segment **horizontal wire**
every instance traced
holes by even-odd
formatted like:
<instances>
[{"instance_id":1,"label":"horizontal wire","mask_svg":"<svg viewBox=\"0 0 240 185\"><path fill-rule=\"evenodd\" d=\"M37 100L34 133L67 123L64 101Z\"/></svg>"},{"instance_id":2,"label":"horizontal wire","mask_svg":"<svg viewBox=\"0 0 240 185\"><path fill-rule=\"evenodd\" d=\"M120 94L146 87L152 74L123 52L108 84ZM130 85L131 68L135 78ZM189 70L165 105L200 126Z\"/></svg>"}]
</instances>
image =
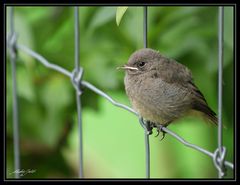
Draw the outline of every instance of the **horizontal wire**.
<instances>
[{"instance_id":1,"label":"horizontal wire","mask_svg":"<svg viewBox=\"0 0 240 185\"><path fill-rule=\"evenodd\" d=\"M39 61L41 63L48 68L54 69L55 70L71 78L72 76L71 72L70 72L59 66L54 64L49 63L45 58L32 50L25 46L20 44L17 44L16 47L17 48L23 51Z\"/></svg>"},{"instance_id":2,"label":"horizontal wire","mask_svg":"<svg viewBox=\"0 0 240 185\"><path fill-rule=\"evenodd\" d=\"M119 103L115 101L108 95L94 86L88 82L84 81L83 80L81 84L89 89L90 89L96 93L103 97L109 101L114 105L118 107L122 108L129 111L138 116L138 113L134 111L134 110L127 106L123 104Z\"/></svg>"},{"instance_id":3,"label":"horizontal wire","mask_svg":"<svg viewBox=\"0 0 240 185\"><path fill-rule=\"evenodd\" d=\"M214 154L196 145L190 143L185 140L181 137L175 133L171 131L165 127L162 127L162 130L169 134L175 138L183 144L188 147L199 151L211 157L212 158L214 158ZM232 169L234 168L233 164L231 162L225 161L224 160L224 164Z\"/></svg>"},{"instance_id":4,"label":"horizontal wire","mask_svg":"<svg viewBox=\"0 0 240 185\"><path fill-rule=\"evenodd\" d=\"M39 61L40 62L47 67L55 70L59 72L64 74L69 77L72 78L72 73L66 70L61 67L54 64L49 63L46 59L37 53L33 51L25 46L18 44L17 43L17 48L28 54ZM108 95L93 85L88 82L84 81L82 81L81 84L89 89L103 97L109 101L114 105L118 107L122 108L136 115L137 116L139 116L138 113L129 107L123 104L119 103L114 100ZM196 150L205 154L211 157L212 159L214 156L214 154L200 147L190 143L186 141L181 137L172 131L165 127L162 127L163 132L164 131L175 138L179 141L186 146ZM233 163L232 163L228 161L224 161L224 164L230 168L233 169L234 167Z\"/></svg>"}]
</instances>

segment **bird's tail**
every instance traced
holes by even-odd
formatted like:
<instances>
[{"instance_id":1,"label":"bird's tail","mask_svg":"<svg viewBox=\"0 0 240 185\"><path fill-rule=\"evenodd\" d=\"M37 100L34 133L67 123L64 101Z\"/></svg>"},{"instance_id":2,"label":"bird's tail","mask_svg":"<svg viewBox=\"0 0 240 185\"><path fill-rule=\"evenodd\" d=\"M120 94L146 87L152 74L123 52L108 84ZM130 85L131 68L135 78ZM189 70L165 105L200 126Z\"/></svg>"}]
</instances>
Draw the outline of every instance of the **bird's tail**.
<instances>
[{"instance_id":1,"label":"bird's tail","mask_svg":"<svg viewBox=\"0 0 240 185\"><path fill-rule=\"evenodd\" d=\"M193 105L193 109L194 109L203 113L205 118L207 118L207 120L211 121L209 122L216 124L214 125L218 125L218 118L216 117L216 113L204 102L205 103L201 102L195 102Z\"/></svg>"}]
</instances>

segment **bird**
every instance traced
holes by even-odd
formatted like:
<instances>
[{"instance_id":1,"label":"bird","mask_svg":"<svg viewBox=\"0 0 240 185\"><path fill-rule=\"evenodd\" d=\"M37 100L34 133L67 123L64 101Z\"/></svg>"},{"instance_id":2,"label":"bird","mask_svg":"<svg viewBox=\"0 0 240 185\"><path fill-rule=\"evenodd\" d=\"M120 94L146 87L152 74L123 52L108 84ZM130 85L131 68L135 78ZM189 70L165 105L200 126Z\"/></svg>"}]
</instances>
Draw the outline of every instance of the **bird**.
<instances>
[{"instance_id":1,"label":"bird","mask_svg":"<svg viewBox=\"0 0 240 185\"><path fill-rule=\"evenodd\" d=\"M204 96L197 86L194 84L192 74L190 70L187 67L173 59L163 56L160 52L150 48L145 48L135 51L129 58L127 64L117 68L125 70L124 84L126 93L134 110L140 115L140 117L150 123L151 128L156 127L159 135L162 127L166 127L170 124L177 121L179 119L188 115L199 115L204 118L208 122L217 125L217 119L216 114L209 106Z\"/></svg>"}]
</instances>

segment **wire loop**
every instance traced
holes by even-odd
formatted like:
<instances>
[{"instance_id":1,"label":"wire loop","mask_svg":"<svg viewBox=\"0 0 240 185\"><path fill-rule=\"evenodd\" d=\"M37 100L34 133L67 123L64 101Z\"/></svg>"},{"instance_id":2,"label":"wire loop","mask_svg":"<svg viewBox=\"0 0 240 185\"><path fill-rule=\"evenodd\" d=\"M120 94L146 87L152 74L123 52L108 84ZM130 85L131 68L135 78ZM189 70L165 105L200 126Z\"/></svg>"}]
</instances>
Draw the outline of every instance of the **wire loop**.
<instances>
[{"instance_id":1,"label":"wire loop","mask_svg":"<svg viewBox=\"0 0 240 185\"><path fill-rule=\"evenodd\" d=\"M226 153L226 148L224 147L222 147L222 151L220 153L219 148L216 149L213 155L213 161L215 166L219 172L219 173L221 176L222 177L226 175L226 168L224 164Z\"/></svg>"},{"instance_id":2,"label":"wire loop","mask_svg":"<svg viewBox=\"0 0 240 185\"><path fill-rule=\"evenodd\" d=\"M13 56L14 60L17 56L17 46L16 48L17 42L17 35L14 31L13 33L9 35L8 42L7 41L9 49L9 51L12 58Z\"/></svg>"},{"instance_id":3,"label":"wire loop","mask_svg":"<svg viewBox=\"0 0 240 185\"><path fill-rule=\"evenodd\" d=\"M81 67L78 69L75 68L72 73L71 78L71 82L72 80L73 85L76 90L79 96L80 95L81 95L83 91L82 92L81 85L83 74L83 68Z\"/></svg>"}]
</instances>

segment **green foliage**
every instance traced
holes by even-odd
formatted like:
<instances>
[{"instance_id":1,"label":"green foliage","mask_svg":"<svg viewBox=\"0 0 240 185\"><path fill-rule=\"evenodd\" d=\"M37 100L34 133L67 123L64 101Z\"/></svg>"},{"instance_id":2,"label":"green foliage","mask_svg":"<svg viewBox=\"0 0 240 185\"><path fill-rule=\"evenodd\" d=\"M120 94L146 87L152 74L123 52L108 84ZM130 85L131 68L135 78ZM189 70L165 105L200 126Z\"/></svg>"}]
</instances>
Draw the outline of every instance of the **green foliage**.
<instances>
[{"instance_id":1,"label":"green foliage","mask_svg":"<svg viewBox=\"0 0 240 185\"><path fill-rule=\"evenodd\" d=\"M78 132L75 90L67 77L43 66L27 55L19 51L19 58L17 62L17 71L21 148L21 165L23 169L38 169L34 175L28 174L25 178L40 178L77 177L78 171ZM187 66L191 69L195 82L205 96L210 106L217 112L217 80L218 72L217 7L164 6L160 7L148 7L148 46L159 51L164 55L173 58ZM127 62L128 58L132 52L143 47L143 7L130 7L126 14L127 7L80 7L79 13L80 23L80 63L84 70L84 79L95 85L118 101L130 106L129 102L125 93L123 83L124 73L116 70L116 66L121 66ZM113 106L106 100L85 88L82 97L82 104L84 163L85 176L91 178L145 178L145 160L144 133L135 116L128 112ZM42 55L51 62L71 71L74 69L74 19L72 7L26 7L15 7L15 27L19 35L18 42L27 46ZM184 146L167 134L163 142L153 136L150 137L151 153L151 178L217 178L217 172L211 159L207 156ZM224 33L224 71L223 122L226 127L223 131L224 144L227 148L227 160L233 161L234 157L233 148L233 54L233 8L225 6ZM203 123L202 119L194 118L186 118L168 127L190 142L198 145L212 152L217 148L217 128ZM7 86L7 177L12 177L13 166L12 123L12 90L11 65L7 59ZM227 178L233 177L233 173L229 169ZM6 21L9 25L9 16Z\"/></svg>"},{"instance_id":2,"label":"green foliage","mask_svg":"<svg viewBox=\"0 0 240 185\"><path fill-rule=\"evenodd\" d=\"M100 26L106 25L105 24L113 19L115 14L114 8L110 7L104 7L99 9L97 9L99 10L95 13L93 18L91 22L89 27L91 28L89 29L95 30Z\"/></svg>"}]
</instances>

